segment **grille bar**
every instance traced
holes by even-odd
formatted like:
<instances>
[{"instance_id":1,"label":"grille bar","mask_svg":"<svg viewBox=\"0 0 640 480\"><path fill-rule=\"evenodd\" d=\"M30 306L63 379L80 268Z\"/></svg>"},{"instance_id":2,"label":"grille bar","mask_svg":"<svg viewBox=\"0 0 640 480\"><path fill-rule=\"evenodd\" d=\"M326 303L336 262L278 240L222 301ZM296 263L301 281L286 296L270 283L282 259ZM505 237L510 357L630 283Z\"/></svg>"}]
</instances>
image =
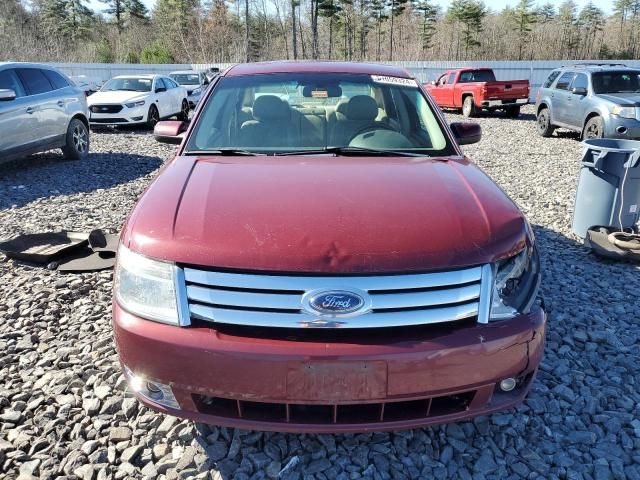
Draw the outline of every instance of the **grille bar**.
<instances>
[{"instance_id":1,"label":"grille bar","mask_svg":"<svg viewBox=\"0 0 640 480\"><path fill-rule=\"evenodd\" d=\"M440 308L385 312L374 312L351 318L324 318L304 313L289 313L239 310L227 309L196 304L189 304L191 315L198 319L228 324L251 326L289 328L374 328L421 325L460 320L474 316L478 314L478 302Z\"/></svg>"},{"instance_id":2,"label":"grille bar","mask_svg":"<svg viewBox=\"0 0 640 480\"><path fill-rule=\"evenodd\" d=\"M308 290L323 288L343 288L347 286L368 291L385 290L400 290L426 288L434 288L479 282L481 278L481 267L473 267L468 269L422 274L391 275L351 276L328 277L324 276L304 276L266 275L219 272L200 270L189 268L184 269L186 281L203 285L262 290L287 290L291 291Z\"/></svg>"}]
</instances>

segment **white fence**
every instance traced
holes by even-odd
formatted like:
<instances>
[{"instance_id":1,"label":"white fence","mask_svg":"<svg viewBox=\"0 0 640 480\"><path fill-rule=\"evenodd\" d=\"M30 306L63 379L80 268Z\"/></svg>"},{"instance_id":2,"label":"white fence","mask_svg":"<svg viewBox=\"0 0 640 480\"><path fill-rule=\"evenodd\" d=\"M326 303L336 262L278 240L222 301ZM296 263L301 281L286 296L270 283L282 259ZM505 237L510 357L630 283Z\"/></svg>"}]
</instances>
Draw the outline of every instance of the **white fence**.
<instances>
[{"instance_id":1,"label":"white fence","mask_svg":"<svg viewBox=\"0 0 640 480\"><path fill-rule=\"evenodd\" d=\"M549 61L427 61L405 62L384 62L404 67L410 71L420 80L424 82L435 80L438 75L448 69L464 67L492 67L498 80L508 80L525 79L529 80L531 87L531 100L535 100L535 94L550 72L557 67L574 63L598 62L607 63L612 61L587 60L574 62L565 60ZM61 63L55 65L69 75L74 76L83 75L99 84L117 75L129 74L158 73L166 74L172 71L188 69L200 70L210 67L227 68L233 64L89 64ZM620 61L626 65L640 68L640 60Z\"/></svg>"}]
</instances>

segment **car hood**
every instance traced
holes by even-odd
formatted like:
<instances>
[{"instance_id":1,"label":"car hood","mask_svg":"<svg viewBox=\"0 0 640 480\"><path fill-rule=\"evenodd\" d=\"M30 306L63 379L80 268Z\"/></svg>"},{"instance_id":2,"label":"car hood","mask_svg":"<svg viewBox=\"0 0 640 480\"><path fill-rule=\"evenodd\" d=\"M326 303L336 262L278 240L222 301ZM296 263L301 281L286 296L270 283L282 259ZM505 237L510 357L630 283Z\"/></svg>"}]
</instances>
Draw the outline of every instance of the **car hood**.
<instances>
[{"instance_id":1,"label":"car hood","mask_svg":"<svg viewBox=\"0 0 640 480\"><path fill-rule=\"evenodd\" d=\"M123 242L132 249L148 256L187 264L248 270L339 273L427 271L483 264L516 253L526 242L526 222L517 206L478 168L462 157L447 161L439 159L326 157L178 157L168 164L140 200L123 231Z\"/></svg>"},{"instance_id":2,"label":"car hood","mask_svg":"<svg viewBox=\"0 0 640 480\"><path fill-rule=\"evenodd\" d=\"M148 92L117 91L99 91L88 97L88 102L89 106L96 104L118 104L139 98L142 99L148 95Z\"/></svg>"},{"instance_id":3,"label":"car hood","mask_svg":"<svg viewBox=\"0 0 640 480\"><path fill-rule=\"evenodd\" d=\"M621 106L633 106L640 107L640 94L636 93L617 93L615 94L603 94L599 95L600 98Z\"/></svg>"}]
</instances>

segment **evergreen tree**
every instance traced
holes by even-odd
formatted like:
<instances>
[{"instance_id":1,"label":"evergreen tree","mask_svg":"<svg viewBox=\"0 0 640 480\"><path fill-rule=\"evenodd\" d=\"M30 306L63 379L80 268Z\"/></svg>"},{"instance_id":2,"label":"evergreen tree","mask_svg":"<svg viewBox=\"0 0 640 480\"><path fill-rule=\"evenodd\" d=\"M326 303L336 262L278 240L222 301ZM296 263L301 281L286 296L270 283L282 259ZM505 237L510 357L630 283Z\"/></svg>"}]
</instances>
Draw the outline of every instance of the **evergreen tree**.
<instances>
[{"instance_id":1,"label":"evergreen tree","mask_svg":"<svg viewBox=\"0 0 640 480\"><path fill-rule=\"evenodd\" d=\"M321 0L318 5L319 11L319 16L326 18L329 22L328 51L328 58L332 59L333 49L334 26L339 19L342 10L341 6L337 0Z\"/></svg>"},{"instance_id":2,"label":"evergreen tree","mask_svg":"<svg viewBox=\"0 0 640 480\"><path fill-rule=\"evenodd\" d=\"M390 41L389 60L393 62L394 44L394 19L403 13L406 7L408 0L388 0L387 5L389 7L390 29L389 35L390 37Z\"/></svg>"},{"instance_id":3,"label":"evergreen tree","mask_svg":"<svg viewBox=\"0 0 640 480\"><path fill-rule=\"evenodd\" d=\"M551 3L546 3L536 9L535 14L539 23L547 23L554 19L556 14L555 6Z\"/></svg>"},{"instance_id":4,"label":"evergreen tree","mask_svg":"<svg viewBox=\"0 0 640 480\"><path fill-rule=\"evenodd\" d=\"M113 17L116 26L119 33L124 29L126 20L132 17L140 19L147 19L148 12L141 0L99 0L107 6L104 12Z\"/></svg>"},{"instance_id":5,"label":"evergreen tree","mask_svg":"<svg viewBox=\"0 0 640 480\"><path fill-rule=\"evenodd\" d=\"M417 0L414 5L414 9L421 13L421 27L420 36L423 56L428 49L432 47L432 39L435 33L435 25L438 13L438 8L429 0Z\"/></svg>"},{"instance_id":6,"label":"evergreen tree","mask_svg":"<svg viewBox=\"0 0 640 480\"><path fill-rule=\"evenodd\" d=\"M523 50L529 38L534 23L536 22L537 18L536 14L533 9L533 0L520 0L515 8L509 11L508 15L512 21L512 28L516 33L518 37L518 60L523 60Z\"/></svg>"},{"instance_id":7,"label":"evergreen tree","mask_svg":"<svg viewBox=\"0 0 640 480\"><path fill-rule=\"evenodd\" d=\"M481 0L454 0L451 4L447 13L449 19L463 24L464 28L462 35L465 48L465 56L468 57L469 49L481 45L477 38L478 34L483 30L482 23L488 12L486 7Z\"/></svg>"}]
</instances>

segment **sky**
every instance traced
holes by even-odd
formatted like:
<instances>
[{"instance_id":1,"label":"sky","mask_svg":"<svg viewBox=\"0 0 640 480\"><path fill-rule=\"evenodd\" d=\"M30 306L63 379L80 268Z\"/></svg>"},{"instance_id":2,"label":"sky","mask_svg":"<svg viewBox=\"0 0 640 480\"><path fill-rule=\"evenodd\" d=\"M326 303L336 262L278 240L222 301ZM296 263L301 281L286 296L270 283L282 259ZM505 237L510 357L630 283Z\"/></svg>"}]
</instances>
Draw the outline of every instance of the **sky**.
<instances>
[{"instance_id":1,"label":"sky","mask_svg":"<svg viewBox=\"0 0 640 480\"><path fill-rule=\"evenodd\" d=\"M500 11L505 7L509 5L513 5L517 4L517 0L484 0L486 5L490 7L491 9ZM593 0L593 3L607 14L611 14L613 1L611 0ZM105 5L98 0L90 0L88 3L90 7L99 12L105 9ZM441 6L443 10L447 8L450 3L450 0L435 0L435 2ZM149 10L151 11L157 0L142 0ZM575 0L579 8L587 4L589 0ZM559 0L550 0L553 4L558 5L562 2ZM540 0L536 3L541 4L547 3L547 0Z\"/></svg>"}]
</instances>

